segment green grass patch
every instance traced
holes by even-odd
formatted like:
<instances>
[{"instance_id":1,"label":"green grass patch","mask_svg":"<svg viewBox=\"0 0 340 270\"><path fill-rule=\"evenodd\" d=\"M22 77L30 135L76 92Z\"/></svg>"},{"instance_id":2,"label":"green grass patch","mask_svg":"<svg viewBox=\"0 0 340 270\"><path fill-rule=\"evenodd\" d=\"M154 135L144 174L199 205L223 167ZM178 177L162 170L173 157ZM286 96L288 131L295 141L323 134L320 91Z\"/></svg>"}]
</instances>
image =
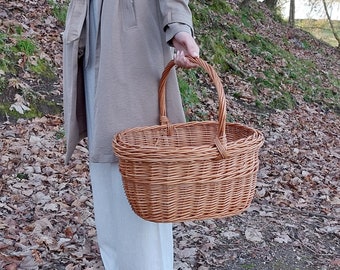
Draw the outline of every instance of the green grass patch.
<instances>
[{"instance_id":1,"label":"green grass patch","mask_svg":"<svg viewBox=\"0 0 340 270\"><path fill-rule=\"evenodd\" d=\"M18 118L32 119L36 117L42 117L43 115L44 114L37 109L37 108L30 106L30 110L25 111L23 114L20 113L13 109L12 111L10 108L11 104L7 103L4 103L0 104L0 114L3 115L5 114L6 115L11 119L20 119Z\"/></svg>"},{"instance_id":2,"label":"green grass patch","mask_svg":"<svg viewBox=\"0 0 340 270\"><path fill-rule=\"evenodd\" d=\"M13 52L10 45L8 43L8 35L2 32L0 32L0 70L5 73L8 72L13 72L13 68L12 70L13 65L12 61L13 56Z\"/></svg>"},{"instance_id":3,"label":"green grass patch","mask_svg":"<svg viewBox=\"0 0 340 270\"><path fill-rule=\"evenodd\" d=\"M7 116L11 119L40 117L44 113L39 109L42 107L46 108L48 100L42 100L31 87L26 87L27 82L22 76L23 72L29 74L29 79L39 81L42 86L46 81L49 84L57 79L57 73L52 63L46 59L40 56L40 49L35 40L26 37L22 27L0 30L0 114L3 116ZM29 102L29 110L25 110L22 114L14 109L11 110L11 105L15 103L15 98L18 93L20 95Z\"/></svg>"},{"instance_id":4,"label":"green grass patch","mask_svg":"<svg viewBox=\"0 0 340 270\"><path fill-rule=\"evenodd\" d=\"M62 139L65 137L65 130L63 129L61 129L57 131L56 130L55 137L57 140Z\"/></svg>"},{"instance_id":5,"label":"green grass patch","mask_svg":"<svg viewBox=\"0 0 340 270\"><path fill-rule=\"evenodd\" d=\"M337 41L334 36L329 23L328 20L303 19L305 20L299 19L301 20L296 20L296 26L308 32L318 39L323 41L335 47L339 45ZM332 22L334 26L335 30L340 37L340 21L333 20Z\"/></svg>"},{"instance_id":6,"label":"green grass patch","mask_svg":"<svg viewBox=\"0 0 340 270\"><path fill-rule=\"evenodd\" d=\"M228 13L232 12L232 9L230 5L229 5L227 1L223 0L216 0L212 1L206 1L208 2L207 4L211 10L216 12L223 13Z\"/></svg>"},{"instance_id":7,"label":"green grass patch","mask_svg":"<svg viewBox=\"0 0 340 270\"><path fill-rule=\"evenodd\" d=\"M48 4L51 6L52 16L55 17L60 24L60 25L64 26L65 24L67 13L68 6L70 1L69 0L62 3L59 3L54 0L48 0Z\"/></svg>"},{"instance_id":8,"label":"green grass patch","mask_svg":"<svg viewBox=\"0 0 340 270\"><path fill-rule=\"evenodd\" d=\"M295 108L296 102L294 98L291 93L290 93L286 91L282 91L284 92L280 93L280 96L274 98L270 103L270 107L274 109L278 109L283 110Z\"/></svg>"},{"instance_id":9,"label":"green grass patch","mask_svg":"<svg viewBox=\"0 0 340 270\"><path fill-rule=\"evenodd\" d=\"M199 104L200 100L197 93L194 88L193 85L195 85L195 80L196 76L193 70L189 70L185 73L183 72L179 72L178 77L179 88L180 90L182 101L184 108L185 112L191 111L194 108ZM187 119L188 119L189 115L186 115Z\"/></svg>"},{"instance_id":10,"label":"green grass patch","mask_svg":"<svg viewBox=\"0 0 340 270\"><path fill-rule=\"evenodd\" d=\"M34 61L29 63L28 65L28 69L35 73L37 75L41 78L45 80L54 80L56 79L56 75L54 69L50 64L49 62L44 59L39 58Z\"/></svg>"},{"instance_id":11,"label":"green grass patch","mask_svg":"<svg viewBox=\"0 0 340 270\"><path fill-rule=\"evenodd\" d=\"M25 39L19 38L16 43L12 48L13 48L14 52L19 52L23 53L28 56L30 56L34 54L37 50L37 48L33 40L26 38Z\"/></svg>"},{"instance_id":12,"label":"green grass patch","mask_svg":"<svg viewBox=\"0 0 340 270\"><path fill-rule=\"evenodd\" d=\"M185 106L192 106L198 104L200 100L199 99L197 94L194 89L190 86L188 82L183 79L185 78L179 77L179 85L180 91L182 98L182 100Z\"/></svg>"},{"instance_id":13,"label":"green grass patch","mask_svg":"<svg viewBox=\"0 0 340 270\"><path fill-rule=\"evenodd\" d=\"M29 178L28 174L24 173L18 173L17 175L17 179L18 178L21 180L25 180L29 179Z\"/></svg>"}]
</instances>

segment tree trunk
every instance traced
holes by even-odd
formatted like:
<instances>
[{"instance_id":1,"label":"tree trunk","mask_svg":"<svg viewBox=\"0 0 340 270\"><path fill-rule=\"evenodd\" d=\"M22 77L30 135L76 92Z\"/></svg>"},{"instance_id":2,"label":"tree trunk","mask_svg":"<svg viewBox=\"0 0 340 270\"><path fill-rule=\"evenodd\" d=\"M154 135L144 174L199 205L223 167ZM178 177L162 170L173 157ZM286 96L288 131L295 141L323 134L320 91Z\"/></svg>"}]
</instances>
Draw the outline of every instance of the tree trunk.
<instances>
[{"instance_id":1,"label":"tree trunk","mask_svg":"<svg viewBox=\"0 0 340 270\"><path fill-rule=\"evenodd\" d=\"M269 9L274 10L276 8L278 0L266 0L264 1L266 5L267 5Z\"/></svg>"},{"instance_id":2,"label":"tree trunk","mask_svg":"<svg viewBox=\"0 0 340 270\"><path fill-rule=\"evenodd\" d=\"M289 18L289 25L292 27L294 27L295 23L295 0L290 0Z\"/></svg>"},{"instance_id":3,"label":"tree trunk","mask_svg":"<svg viewBox=\"0 0 340 270\"><path fill-rule=\"evenodd\" d=\"M323 3L327 18L331 28L333 34L338 43L338 46L337 46L340 50L340 38L337 33L334 27L333 23L331 19L331 17L328 11L327 5L325 0L323 0Z\"/></svg>"}]
</instances>

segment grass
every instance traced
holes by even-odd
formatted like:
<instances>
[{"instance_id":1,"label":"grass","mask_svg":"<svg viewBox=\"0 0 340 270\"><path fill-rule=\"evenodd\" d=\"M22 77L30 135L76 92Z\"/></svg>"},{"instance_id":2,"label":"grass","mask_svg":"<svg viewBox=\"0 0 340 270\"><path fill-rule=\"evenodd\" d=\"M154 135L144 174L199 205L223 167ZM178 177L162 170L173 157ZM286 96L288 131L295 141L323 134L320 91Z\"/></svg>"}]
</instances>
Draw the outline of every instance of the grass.
<instances>
[{"instance_id":1,"label":"grass","mask_svg":"<svg viewBox=\"0 0 340 270\"><path fill-rule=\"evenodd\" d=\"M207 87L210 87L203 84L199 78L200 74L197 74L196 70L183 70L179 69L177 73L178 80L180 92L181 93L182 101L185 113L186 119L192 121L204 119L206 118L206 111L203 107L205 105L201 102L207 95ZM204 70L198 69L200 72L204 73ZM205 74L200 76L209 76Z\"/></svg>"},{"instance_id":2,"label":"grass","mask_svg":"<svg viewBox=\"0 0 340 270\"><path fill-rule=\"evenodd\" d=\"M50 82L55 81L57 78L55 67L48 61L40 56L40 49L35 40L26 37L22 27L16 27L15 31L0 32L0 102L1 104L0 109L1 115L6 115L11 118L16 119L21 117L30 118L41 116L42 113L36 105L42 103L48 102L44 100L40 101L34 90L30 88L21 76L23 72L29 72L30 76L40 81L40 85L45 81ZM31 109L22 114L10 109L11 105L15 102L14 98L17 93L30 103L29 108ZM10 82L15 82L14 84Z\"/></svg>"},{"instance_id":3,"label":"grass","mask_svg":"<svg viewBox=\"0 0 340 270\"><path fill-rule=\"evenodd\" d=\"M233 9L231 4L224 0L209 1L205 0L194 0L190 2L196 34L200 45L202 58L214 66L222 78L228 75L234 76L235 80L242 80L251 85L250 90L254 97L253 105L263 110L268 109L291 109L298 105L295 97L296 93L301 94L306 102L316 102L332 109L340 105L339 91L331 90L340 88L340 79L330 72L320 71L312 60L298 58L257 31L255 22L265 24L270 18L260 9L247 8L239 9ZM39 57L40 49L35 40L25 37L25 30L19 25L9 31L0 33L0 97L8 95L7 91L9 87L8 79L19 76L19 73L26 70L43 80L52 81L56 78L54 67L45 59ZM207 93L207 87L199 85L199 76L196 75L196 71L179 72L179 84L184 106L186 111L198 110L195 114L204 117L204 110L200 108L202 101ZM297 26L305 29L326 42L334 44L329 26L325 21L297 21ZM69 1L47 0L52 14L58 21L63 27L65 22ZM251 74L243 71L245 64L252 61L262 62ZM242 95L238 89L228 89L228 93L235 99L241 99ZM314 49L312 45L301 39L300 44L302 50ZM27 89L12 89L22 94L26 94L30 101L34 99L29 94ZM244 49L246 54L230 46L231 42ZM280 23L284 23L281 17L274 13L273 18ZM289 46L289 40L283 36L282 40ZM335 22L336 29L340 29L340 22ZM286 64L278 65L280 61ZM30 113L36 113L32 109Z\"/></svg>"},{"instance_id":4,"label":"grass","mask_svg":"<svg viewBox=\"0 0 340 270\"><path fill-rule=\"evenodd\" d=\"M48 0L48 4L50 5L52 13L52 17L53 15L63 27L65 24L67 14L67 10L70 0L64 1L61 3L58 2L54 0Z\"/></svg>"},{"instance_id":5,"label":"grass","mask_svg":"<svg viewBox=\"0 0 340 270\"><path fill-rule=\"evenodd\" d=\"M196 91L194 89L191 85L190 82L194 81L191 79L195 76L193 72L189 70L186 76L180 76L179 74L178 78L179 86L182 98L182 103L183 101L184 106L188 107L197 105L200 101Z\"/></svg>"},{"instance_id":6,"label":"grass","mask_svg":"<svg viewBox=\"0 0 340 270\"><path fill-rule=\"evenodd\" d=\"M39 58L36 58L36 60L29 63L28 65L28 69L39 76L41 79L46 80L55 80L56 78L55 71L53 67L51 66L47 60Z\"/></svg>"},{"instance_id":7,"label":"grass","mask_svg":"<svg viewBox=\"0 0 340 270\"><path fill-rule=\"evenodd\" d=\"M57 74L55 66L41 54L41 48L36 40L27 37L26 31L22 26L18 25L15 26L11 25L0 30L0 111L1 115L6 115L12 119L16 119L21 117L26 118L31 118L43 115L41 109L47 107L56 112L60 111L58 105L50 101L40 98L35 89L22 85L27 85L22 75L25 72L30 75L30 80L34 80L39 81L39 87L48 88L57 78ZM62 27L65 23L69 1L47 0L50 7L51 15L55 17ZM15 102L14 98L16 94L22 96L25 101L29 102L29 109L22 114L14 110L10 110L11 105ZM14 85L10 83L11 80L18 83Z\"/></svg>"},{"instance_id":8,"label":"grass","mask_svg":"<svg viewBox=\"0 0 340 270\"><path fill-rule=\"evenodd\" d=\"M53 73L55 79L55 71L50 71L51 67L50 63L43 59L39 57L39 49L34 40L27 38L20 34L8 34L0 31L0 55L2 56L0 59L0 70L5 74L10 74L13 78L18 74L20 69L25 69L33 66L32 70L38 75L44 75L43 73L49 70L50 75L45 77L51 78L51 74ZM18 63L22 63L19 67ZM34 66L38 66L38 68L34 68Z\"/></svg>"},{"instance_id":9,"label":"grass","mask_svg":"<svg viewBox=\"0 0 340 270\"><path fill-rule=\"evenodd\" d=\"M254 105L261 109L291 109L298 105L295 96L297 94L302 95L305 101L323 104L329 108L336 108L339 104L339 91L329 90L339 88L339 78L330 72L328 73L323 70L319 70L316 64L311 60L298 58L287 50L261 34L254 27L254 21L264 24L273 18L284 25L283 19L277 14L270 18L260 9L247 8L233 10L227 1L191 1L194 25L201 49L202 57L214 66L222 76L232 74L236 79L248 81L251 85L252 92L255 97ZM247 56L234 50L230 46L230 41L244 47L244 51L250 51L252 58L259 62L258 70L252 70L252 74L244 73L242 67L246 61L253 61L244 57ZM314 50L313 46L306 40L301 40L299 44L302 50ZM232 89L229 94L238 99L242 96L237 89ZM283 36L282 40L290 47L290 41ZM278 65L280 61L285 64ZM188 103L192 98L187 98ZM184 95L192 95L184 92ZM329 33L325 30L324 34Z\"/></svg>"},{"instance_id":10,"label":"grass","mask_svg":"<svg viewBox=\"0 0 340 270\"><path fill-rule=\"evenodd\" d=\"M296 26L310 33L317 38L335 47L340 46L336 40L332 31L331 30L328 20L320 20L307 19L303 20L296 20ZM334 21L336 20L332 21L332 22L337 33L340 37L340 21Z\"/></svg>"},{"instance_id":11,"label":"grass","mask_svg":"<svg viewBox=\"0 0 340 270\"><path fill-rule=\"evenodd\" d=\"M26 55L26 56L30 56L34 54L37 50L37 48L34 41L32 39L26 38L18 38L17 42L16 43L13 48L14 51L20 52Z\"/></svg>"}]
</instances>

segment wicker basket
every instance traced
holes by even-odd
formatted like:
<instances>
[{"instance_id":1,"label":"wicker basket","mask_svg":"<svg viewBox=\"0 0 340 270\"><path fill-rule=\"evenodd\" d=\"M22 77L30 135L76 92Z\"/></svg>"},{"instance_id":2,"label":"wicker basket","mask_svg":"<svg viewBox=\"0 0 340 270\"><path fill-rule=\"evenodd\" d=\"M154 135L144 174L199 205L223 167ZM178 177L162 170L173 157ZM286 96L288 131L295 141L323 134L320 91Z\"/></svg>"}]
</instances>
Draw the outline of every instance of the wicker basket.
<instances>
[{"instance_id":1,"label":"wicker basket","mask_svg":"<svg viewBox=\"0 0 340 270\"><path fill-rule=\"evenodd\" d=\"M168 74L174 65L173 60L168 64L163 73L159 89L160 125L127 129L117 134L113 141L113 148L119 159L119 165L122 176L125 191L130 204L135 213L145 220L156 222L176 222L190 220L200 220L214 218L220 218L238 214L245 210L250 204L254 195L258 168L258 152L263 143L263 137L260 132L252 128L236 123L226 123L226 103L224 91L220 79L213 68L200 58L189 58L195 63L202 67L210 76L218 91L219 101L218 121L207 121L170 124L166 115L165 92L165 86Z\"/></svg>"}]
</instances>

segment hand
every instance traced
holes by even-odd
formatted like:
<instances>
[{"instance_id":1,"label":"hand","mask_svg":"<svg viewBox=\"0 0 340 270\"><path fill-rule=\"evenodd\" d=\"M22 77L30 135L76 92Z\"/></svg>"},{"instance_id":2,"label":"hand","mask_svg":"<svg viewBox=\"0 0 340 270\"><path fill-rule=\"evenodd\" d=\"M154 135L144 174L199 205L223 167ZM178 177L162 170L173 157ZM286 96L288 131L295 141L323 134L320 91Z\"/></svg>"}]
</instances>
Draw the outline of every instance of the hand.
<instances>
[{"instance_id":1,"label":"hand","mask_svg":"<svg viewBox=\"0 0 340 270\"><path fill-rule=\"evenodd\" d=\"M174 58L174 61L177 66L185 68L193 68L198 66L190 61L184 56L199 57L199 48L195 41L195 40L189 33L185 32L178 32L174 37L172 41L173 45L177 51Z\"/></svg>"}]
</instances>

